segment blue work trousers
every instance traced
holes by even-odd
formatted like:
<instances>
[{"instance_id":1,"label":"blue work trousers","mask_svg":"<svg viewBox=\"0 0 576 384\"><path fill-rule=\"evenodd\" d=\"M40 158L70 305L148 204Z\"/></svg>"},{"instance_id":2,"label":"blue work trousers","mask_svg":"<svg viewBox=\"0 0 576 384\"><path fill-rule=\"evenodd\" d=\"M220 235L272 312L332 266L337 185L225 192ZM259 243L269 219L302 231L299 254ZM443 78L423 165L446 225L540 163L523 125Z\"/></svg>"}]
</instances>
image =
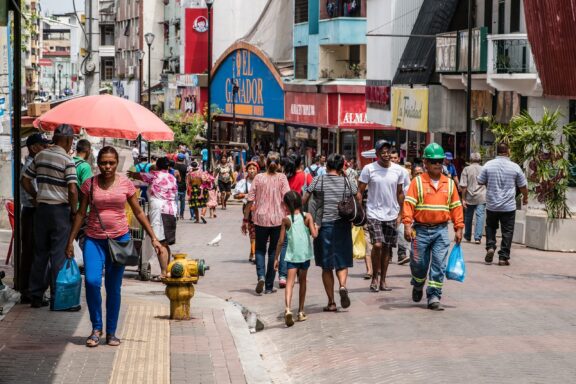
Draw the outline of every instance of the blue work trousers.
<instances>
[{"instance_id":1,"label":"blue work trousers","mask_svg":"<svg viewBox=\"0 0 576 384\"><path fill-rule=\"evenodd\" d=\"M471 240L472 231L472 227L474 215L476 216L476 222L474 230L474 240L481 240L483 232L485 213L486 204L479 204L477 205L467 205L467 208L465 210L465 223L464 238L469 241Z\"/></svg>"},{"instance_id":2,"label":"blue work trousers","mask_svg":"<svg viewBox=\"0 0 576 384\"><path fill-rule=\"evenodd\" d=\"M426 226L415 223L413 228L416 232L416 236L412 243L412 256L410 262L412 277L411 284L415 287L423 287L427 279L429 279L426 292L429 303L441 300L443 283L450 243L447 224L441 224L434 226Z\"/></svg>"},{"instance_id":3,"label":"blue work trousers","mask_svg":"<svg viewBox=\"0 0 576 384\"><path fill-rule=\"evenodd\" d=\"M86 237L83 254L84 258L85 278L86 298L93 330L103 330L102 309L102 297L101 293L102 281L102 272L105 268L106 310L106 334L115 334L117 327L118 320L121 302L121 288L123 275L125 267L121 265L114 264L110 256L107 239L95 239L90 237ZM130 239L130 232L115 239L121 241L126 241Z\"/></svg>"},{"instance_id":4,"label":"blue work trousers","mask_svg":"<svg viewBox=\"0 0 576 384\"><path fill-rule=\"evenodd\" d=\"M177 197L177 203L179 207L179 218L183 219L186 205L186 193L185 191L181 192L179 190Z\"/></svg>"}]
</instances>

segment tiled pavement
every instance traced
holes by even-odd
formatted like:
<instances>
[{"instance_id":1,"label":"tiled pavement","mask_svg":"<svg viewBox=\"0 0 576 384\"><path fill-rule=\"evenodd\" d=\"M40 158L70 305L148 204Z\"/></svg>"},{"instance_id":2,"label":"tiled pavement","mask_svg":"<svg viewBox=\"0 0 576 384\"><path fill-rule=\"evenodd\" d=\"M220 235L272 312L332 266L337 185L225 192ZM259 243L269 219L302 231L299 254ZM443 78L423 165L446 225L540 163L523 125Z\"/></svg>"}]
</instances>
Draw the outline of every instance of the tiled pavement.
<instances>
[{"instance_id":1,"label":"tiled pavement","mask_svg":"<svg viewBox=\"0 0 576 384\"><path fill-rule=\"evenodd\" d=\"M368 293L368 283L362 279L365 264L359 260L350 272L349 288L353 305L348 310L331 313L321 312L326 300L318 268L311 267L308 277L307 313L309 320L287 329L283 323L283 292L258 297L253 292L256 281L255 268L246 262L248 242L240 233L241 220L237 209L219 212L217 225L211 223L191 232L187 240L190 244L205 244L219 232L224 233L220 247L198 249L198 254L207 259L212 268L199 287L202 291L238 302L258 314L266 329L254 335L273 382L315 383L566 383L575 381L576 373L576 254L548 253L514 245L510 268L483 264L484 247L465 243L463 247L469 275L464 283L449 281L445 284L443 302L447 308L443 313L426 310L424 303L416 304L411 301L410 271L408 266L390 265L389 282L393 292Z\"/></svg>"},{"instance_id":2,"label":"tiled pavement","mask_svg":"<svg viewBox=\"0 0 576 384\"><path fill-rule=\"evenodd\" d=\"M253 266L247 263L247 241L239 232L241 221L238 207L232 207L227 211L218 211L219 217L207 225L180 224L177 251L184 251L194 258L205 258L211 269L198 285L192 305L193 320L186 322L169 322L170 341L169 346L170 382L213 383L259 382L294 383L571 383L576 375L576 299L573 292L576 281L576 254L545 253L514 245L511 267L485 266L482 246L463 244L469 274L465 283L446 282L443 301L447 310L438 314L410 301L409 267L391 265L389 283L393 292L370 294L363 276L363 262L357 262L349 281L352 303L350 310L324 314L321 309L326 303L318 268L312 267L308 279L307 311L309 319L287 330L283 324L283 292L259 297L253 293L256 278ZM133 323L138 332L117 349L103 346L91 351L83 346L90 327L86 313L50 313L44 309L35 311L23 306L16 306L0 324L0 383L111 382L119 367L136 373L149 363L157 367L162 359L151 357L151 351L167 347L165 333L167 303L161 285L137 282L127 277L124 286L122 325L127 327L132 306L140 307L148 321ZM230 310L230 302L236 302L256 313L266 326L263 331L249 335L237 312ZM139 354L148 346L144 359L138 359L125 353L132 362L119 365L119 358L133 342ZM220 247L206 247L206 243L220 232L224 235ZM155 336L141 327L157 325ZM130 328L121 328L121 335L128 335ZM214 301L212 294L228 301Z\"/></svg>"}]
</instances>

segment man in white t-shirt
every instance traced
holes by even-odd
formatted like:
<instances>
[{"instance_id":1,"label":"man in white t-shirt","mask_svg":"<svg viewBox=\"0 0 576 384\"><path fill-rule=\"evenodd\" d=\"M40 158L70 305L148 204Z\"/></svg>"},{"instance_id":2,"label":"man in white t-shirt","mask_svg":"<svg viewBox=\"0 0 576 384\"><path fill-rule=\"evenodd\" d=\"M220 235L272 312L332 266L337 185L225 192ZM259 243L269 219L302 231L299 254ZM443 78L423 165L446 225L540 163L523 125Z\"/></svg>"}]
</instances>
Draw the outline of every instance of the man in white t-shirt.
<instances>
[{"instance_id":1,"label":"man in white t-shirt","mask_svg":"<svg viewBox=\"0 0 576 384\"><path fill-rule=\"evenodd\" d=\"M368 186L368 195L366 209L368 222L367 224L371 242L373 246L372 251L373 274L370 286L370 291L374 292L391 290L386 284L385 280L392 253L392 248L396 246L397 238L397 227L404 200L404 192L403 187L405 171L402 166L392 163L390 157L391 145L383 140L379 140L375 146L377 161L364 167L359 178L359 186L358 191L360 198Z\"/></svg>"},{"instance_id":2,"label":"man in white t-shirt","mask_svg":"<svg viewBox=\"0 0 576 384\"><path fill-rule=\"evenodd\" d=\"M400 265L404 265L410 261L411 244L406 241L403 236L404 232L404 226L402 222L398 226L398 251L397 249L398 263ZM403 183L404 194L406 194L409 188L411 180L409 171L405 167L401 167L405 170L404 174ZM396 164L400 165L400 157L396 149L392 148L390 153L390 157L392 162Z\"/></svg>"}]
</instances>

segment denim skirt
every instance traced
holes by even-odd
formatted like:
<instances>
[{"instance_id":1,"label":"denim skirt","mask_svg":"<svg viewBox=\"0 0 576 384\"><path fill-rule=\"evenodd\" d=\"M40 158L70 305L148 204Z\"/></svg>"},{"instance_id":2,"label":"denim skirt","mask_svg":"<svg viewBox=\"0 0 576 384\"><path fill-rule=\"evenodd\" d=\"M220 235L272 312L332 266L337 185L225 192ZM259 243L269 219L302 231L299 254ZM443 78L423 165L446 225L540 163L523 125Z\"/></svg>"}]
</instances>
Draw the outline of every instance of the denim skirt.
<instances>
[{"instance_id":1,"label":"denim skirt","mask_svg":"<svg viewBox=\"0 0 576 384\"><path fill-rule=\"evenodd\" d=\"M341 219L331 222L323 222L319 230L318 236L314 241L314 248L315 264L325 270L338 270L353 267L353 246L351 228L351 223L346 220Z\"/></svg>"}]
</instances>

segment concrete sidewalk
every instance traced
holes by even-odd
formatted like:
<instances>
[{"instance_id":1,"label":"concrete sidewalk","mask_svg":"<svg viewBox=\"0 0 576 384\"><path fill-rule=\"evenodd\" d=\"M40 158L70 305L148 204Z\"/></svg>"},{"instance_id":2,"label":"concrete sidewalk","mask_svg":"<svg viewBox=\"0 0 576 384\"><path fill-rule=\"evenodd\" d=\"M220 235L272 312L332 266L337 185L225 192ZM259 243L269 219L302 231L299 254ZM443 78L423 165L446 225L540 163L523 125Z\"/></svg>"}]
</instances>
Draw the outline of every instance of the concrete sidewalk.
<instances>
[{"instance_id":1,"label":"concrete sidewalk","mask_svg":"<svg viewBox=\"0 0 576 384\"><path fill-rule=\"evenodd\" d=\"M91 330L87 306L82 302L82 311L76 313L60 312L49 312L47 308L33 309L26 305L15 305L0 323L0 383L148 383L153 384L178 383L267 383L271 381L259 355L240 308L235 304L202 292L199 284L192 302L192 321L169 321L169 301L164 295L164 286L160 283L146 283L135 280L135 272L127 272L123 284L122 308L118 334L123 343L119 348L107 347L102 339L99 347L91 349L85 348L85 340Z\"/></svg>"}]
</instances>

